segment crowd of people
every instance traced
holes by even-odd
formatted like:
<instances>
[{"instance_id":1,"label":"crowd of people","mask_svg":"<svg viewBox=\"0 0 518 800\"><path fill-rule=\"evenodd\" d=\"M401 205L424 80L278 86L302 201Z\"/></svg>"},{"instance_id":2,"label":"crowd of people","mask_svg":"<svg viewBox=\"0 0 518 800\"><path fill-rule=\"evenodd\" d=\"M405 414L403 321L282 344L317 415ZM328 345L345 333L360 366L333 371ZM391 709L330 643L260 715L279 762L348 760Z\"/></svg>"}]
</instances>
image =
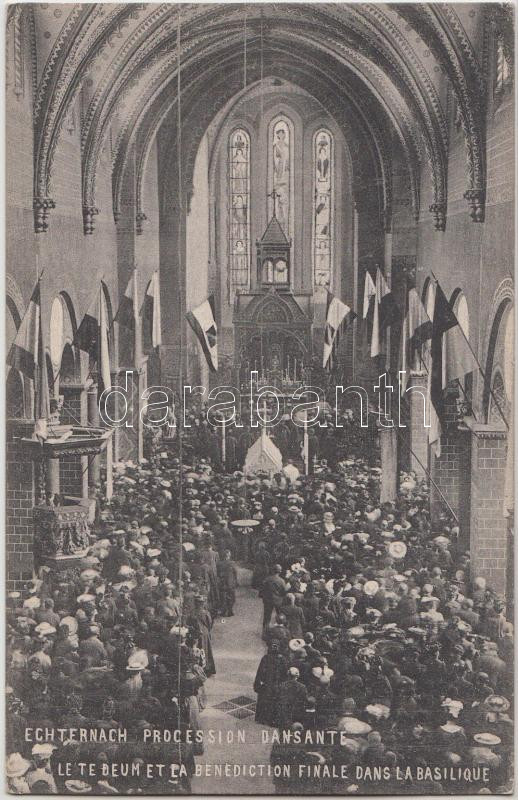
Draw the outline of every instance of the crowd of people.
<instances>
[{"instance_id":1,"label":"crowd of people","mask_svg":"<svg viewBox=\"0 0 518 800\"><path fill-rule=\"evenodd\" d=\"M256 721L280 732L271 754L272 764L294 764L290 777L275 778L280 793L446 793L452 791L507 791L511 761L512 625L506 621L500 597L480 579L470 579L469 555L459 547L457 528L446 518L432 530L426 486L411 475L404 476L397 501L379 506L379 467L362 457L361 444L335 451L319 440L313 452L312 474L304 477L293 463L276 476L247 475L227 467L204 447L196 424L183 442L182 462L174 439L169 444L157 437L148 441L145 461L116 465L113 499L101 501L88 552L67 570L41 565L27 593L12 592L8 600L7 777L10 792L40 794L190 794L195 759L204 755L200 716L205 706L205 682L217 669L210 634L215 617L234 614L238 559L252 570L252 585L263 601L265 653L255 677ZM295 767L299 765L347 765L349 778L320 775L302 782ZM415 772L395 786L397 766L452 768L416 784ZM388 779L369 783L356 769L388 768ZM341 739L316 745L308 731L339 731ZM177 764L165 774L146 770L146 764ZM181 731L175 742L149 733L166 730ZM250 534L231 524L246 519L255 520Z\"/></svg>"}]
</instances>

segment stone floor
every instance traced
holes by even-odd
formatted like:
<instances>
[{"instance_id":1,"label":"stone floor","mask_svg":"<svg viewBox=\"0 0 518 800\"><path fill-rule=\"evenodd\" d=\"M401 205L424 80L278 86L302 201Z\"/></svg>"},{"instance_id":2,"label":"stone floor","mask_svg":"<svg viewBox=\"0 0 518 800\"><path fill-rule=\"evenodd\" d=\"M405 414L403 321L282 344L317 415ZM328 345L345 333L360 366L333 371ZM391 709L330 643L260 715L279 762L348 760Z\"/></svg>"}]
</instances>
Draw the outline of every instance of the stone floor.
<instances>
[{"instance_id":1,"label":"stone floor","mask_svg":"<svg viewBox=\"0 0 518 800\"><path fill-rule=\"evenodd\" d=\"M196 757L196 763L205 773L207 768L212 769L212 775L204 774L194 778L192 786L194 794L232 794L237 795L274 794L273 784L268 775L219 777L214 775L214 765L229 765L233 771L234 765L268 765L271 745L261 743L261 730L270 730L255 723L254 718L256 696L253 690L253 683L259 662L265 650L261 635L262 603L250 586L250 572L240 568L234 618L217 618L213 627L212 638L217 674L206 681L207 705L200 718L207 739L208 731L213 731L215 736L222 739L221 743L206 741L204 755ZM238 733L245 737L245 742L238 742ZM227 737L234 737L234 743L227 743Z\"/></svg>"}]
</instances>

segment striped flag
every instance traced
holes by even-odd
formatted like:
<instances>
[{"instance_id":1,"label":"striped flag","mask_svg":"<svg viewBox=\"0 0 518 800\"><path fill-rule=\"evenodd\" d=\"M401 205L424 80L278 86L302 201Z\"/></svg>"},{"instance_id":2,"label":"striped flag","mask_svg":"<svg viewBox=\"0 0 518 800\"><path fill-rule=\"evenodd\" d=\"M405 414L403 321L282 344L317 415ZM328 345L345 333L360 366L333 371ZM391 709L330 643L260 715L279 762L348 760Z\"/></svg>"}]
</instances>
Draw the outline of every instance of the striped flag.
<instances>
[{"instance_id":1,"label":"striped flag","mask_svg":"<svg viewBox=\"0 0 518 800\"><path fill-rule=\"evenodd\" d=\"M38 280L30 299L29 304L7 356L7 363L22 373L30 379L34 380L37 366L39 362L39 351L41 304L40 280Z\"/></svg>"},{"instance_id":2,"label":"striped flag","mask_svg":"<svg viewBox=\"0 0 518 800\"><path fill-rule=\"evenodd\" d=\"M323 367L331 367L333 354L338 343L340 328L350 321L356 319L356 314L351 311L350 307L328 292L327 297L326 323L324 337L323 362Z\"/></svg>"},{"instance_id":3,"label":"striped flag","mask_svg":"<svg viewBox=\"0 0 518 800\"><path fill-rule=\"evenodd\" d=\"M400 389L402 394L406 389L410 370L415 369L417 360L423 363L422 345L432 337L432 322L428 316L416 289L412 288L408 293L406 313L402 328L401 345L401 369L403 373Z\"/></svg>"},{"instance_id":4,"label":"striped flag","mask_svg":"<svg viewBox=\"0 0 518 800\"><path fill-rule=\"evenodd\" d=\"M364 290L363 307L363 319L367 318L369 312L373 307L374 299L376 295L376 285L368 271L366 271L365 276Z\"/></svg>"},{"instance_id":5,"label":"striped flag","mask_svg":"<svg viewBox=\"0 0 518 800\"><path fill-rule=\"evenodd\" d=\"M376 276L376 291L374 301L373 326L371 340L371 349L370 353L371 357L377 357L382 351L382 340L383 332L400 317L400 313L391 290L389 287L383 274L378 266Z\"/></svg>"},{"instance_id":6,"label":"striped flag","mask_svg":"<svg viewBox=\"0 0 518 800\"><path fill-rule=\"evenodd\" d=\"M136 322L138 315L138 280L137 271L135 268L120 302L118 310L115 319L118 323L129 330L135 332L136 328Z\"/></svg>"},{"instance_id":7,"label":"striped flag","mask_svg":"<svg viewBox=\"0 0 518 800\"><path fill-rule=\"evenodd\" d=\"M29 304L22 320L14 341L7 355L7 363L34 381L34 436L42 441L47 438L47 422L50 412L48 380L46 360L43 342L41 318L41 297L40 280L38 280L30 299Z\"/></svg>"},{"instance_id":8,"label":"striped flag","mask_svg":"<svg viewBox=\"0 0 518 800\"><path fill-rule=\"evenodd\" d=\"M215 310L214 295L211 295L208 299L198 306L192 311L187 313L186 318L200 342L209 367L212 372L217 371L218 365L217 328L215 317Z\"/></svg>"},{"instance_id":9,"label":"striped flag","mask_svg":"<svg viewBox=\"0 0 518 800\"><path fill-rule=\"evenodd\" d=\"M143 327L146 346L155 348L161 345L161 319L160 288L159 273L157 269L153 274L149 282L145 293L144 300L140 313L143 321Z\"/></svg>"}]
</instances>

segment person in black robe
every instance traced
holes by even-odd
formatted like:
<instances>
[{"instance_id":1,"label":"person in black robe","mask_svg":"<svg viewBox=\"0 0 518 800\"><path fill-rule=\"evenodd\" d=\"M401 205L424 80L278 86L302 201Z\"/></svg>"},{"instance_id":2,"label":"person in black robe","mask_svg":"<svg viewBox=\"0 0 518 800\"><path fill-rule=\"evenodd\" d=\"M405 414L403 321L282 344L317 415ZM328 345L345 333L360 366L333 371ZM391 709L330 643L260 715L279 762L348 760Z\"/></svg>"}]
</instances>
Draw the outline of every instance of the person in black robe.
<instances>
[{"instance_id":1,"label":"person in black robe","mask_svg":"<svg viewBox=\"0 0 518 800\"><path fill-rule=\"evenodd\" d=\"M280 642L274 639L270 642L268 652L263 656L259 665L254 683L254 690L257 694L257 699L255 721L261 724L273 725L276 717L279 700L281 683L285 680L288 667L288 660L280 651Z\"/></svg>"}]
</instances>

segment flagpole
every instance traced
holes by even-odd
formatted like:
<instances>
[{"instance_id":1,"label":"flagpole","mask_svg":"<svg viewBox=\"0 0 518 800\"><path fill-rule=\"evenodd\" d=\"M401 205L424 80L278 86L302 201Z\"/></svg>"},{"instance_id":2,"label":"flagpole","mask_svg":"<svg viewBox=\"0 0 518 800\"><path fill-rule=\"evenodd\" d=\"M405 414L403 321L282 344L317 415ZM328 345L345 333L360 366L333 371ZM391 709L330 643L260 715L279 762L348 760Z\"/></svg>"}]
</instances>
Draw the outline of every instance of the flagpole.
<instances>
[{"instance_id":1,"label":"flagpole","mask_svg":"<svg viewBox=\"0 0 518 800\"><path fill-rule=\"evenodd\" d=\"M490 384L487 380L486 375L469 341L464 332L464 331L457 319L457 324L478 367L485 384L488 386L489 392L506 427L509 431L509 425ZM431 275L439 286L441 285L432 270Z\"/></svg>"},{"instance_id":2,"label":"flagpole","mask_svg":"<svg viewBox=\"0 0 518 800\"><path fill-rule=\"evenodd\" d=\"M309 442L308 438L307 417L307 411L306 409L304 419L304 451L305 473L306 477L309 473Z\"/></svg>"},{"instance_id":3,"label":"flagpole","mask_svg":"<svg viewBox=\"0 0 518 800\"><path fill-rule=\"evenodd\" d=\"M224 412L222 415L222 460L224 471L226 468L226 418Z\"/></svg>"}]
</instances>

